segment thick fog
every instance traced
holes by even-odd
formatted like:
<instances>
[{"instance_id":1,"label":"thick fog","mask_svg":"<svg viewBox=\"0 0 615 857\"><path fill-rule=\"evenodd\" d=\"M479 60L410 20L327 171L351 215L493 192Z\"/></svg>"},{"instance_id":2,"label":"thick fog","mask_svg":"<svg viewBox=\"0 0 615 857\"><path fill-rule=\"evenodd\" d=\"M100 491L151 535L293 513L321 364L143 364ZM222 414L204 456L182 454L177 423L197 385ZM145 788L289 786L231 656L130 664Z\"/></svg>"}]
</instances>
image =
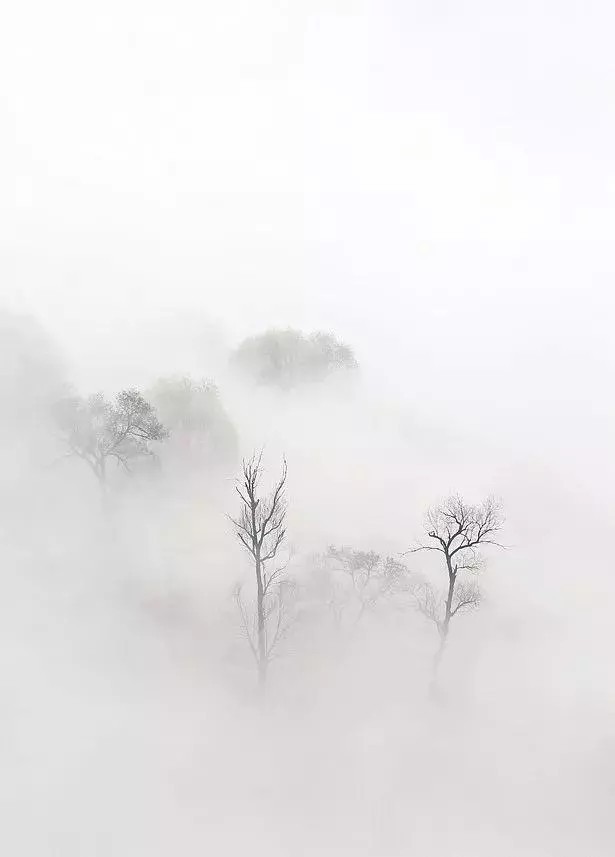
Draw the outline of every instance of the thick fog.
<instances>
[{"instance_id":1,"label":"thick fog","mask_svg":"<svg viewBox=\"0 0 615 857\"><path fill-rule=\"evenodd\" d=\"M615 11L601 2L301 2L111 2L97 8L75 2L26 0L6 10L0 34L0 444L0 660L3 685L0 707L0 851L14 857L221 855L419 857L606 857L615 851L615 752L613 444L615 152ZM288 465L280 551L264 566L280 576L265 612L274 639L277 609L284 621L264 679L258 658L256 562L241 542L242 467L262 452L261 512ZM493 537L463 551L466 609L446 611L447 568L424 516L456 495L473 516L492 498L503 521ZM368 597L344 564L373 551L402 576ZM282 348L277 377L261 375L256 354L269 358ZM126 400L142 422L117 434ZM339 346L332 369L317 350ZM286 347L308 357L284 363Z\"/></svg>"}]
</instances>

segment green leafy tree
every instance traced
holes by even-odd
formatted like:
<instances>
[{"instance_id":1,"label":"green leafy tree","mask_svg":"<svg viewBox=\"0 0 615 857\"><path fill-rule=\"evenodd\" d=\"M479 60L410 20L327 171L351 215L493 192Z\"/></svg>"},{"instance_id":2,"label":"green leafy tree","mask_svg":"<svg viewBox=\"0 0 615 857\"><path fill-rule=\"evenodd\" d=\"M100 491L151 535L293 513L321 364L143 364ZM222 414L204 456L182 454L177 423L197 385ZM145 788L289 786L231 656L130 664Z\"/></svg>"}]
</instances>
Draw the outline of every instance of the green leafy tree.
<instances>
[{"instance_id":1,"label":"green leafy tree","mask_svg":"<svg viewBox=\"0 0 615 857\"><path fill-rule=\"evenodd\" d=\"M309 335L290 329L271 329L259 335L248 338L241 343L231 356L231 365L243 375L258 383L288 389L305 384L322 381L334 373L357 370L358 365L352 349L330 333L316 332Z\"/></svg>"},{"instance_id":2,"label":"green leafy tree","mask_svg":"<svg viewBox=\"0 0 615 857\"><path fill-rule=\"evenodd\" d=\"M237 432L222 403L219 391L216 385L209 381L197 381L187 376L160 378L148 393L164 425L172 432L169 450L175 451L177 457L186 459L191 465L198 461L204 461L209 464L234 464L237 458L238 446Z\"/></svg>"},{"instance_id":3,"label":"green leafy tree","mask_svg":"<svg viewBox=\"0 0 615 857\"><path fill-rule=\"evenodd\" d=\"M68 449L66 455L83 460L95 476L102 489L107 485L109 463L114 462L128 471L137 460L154 454L154 444L168 438L168 431L159 420L154 408L137 389L122 390L111 402L99 393L84 399L77 397L68 397L58 402L54 410L56 421Z\"/></svg>"}]
</instances>

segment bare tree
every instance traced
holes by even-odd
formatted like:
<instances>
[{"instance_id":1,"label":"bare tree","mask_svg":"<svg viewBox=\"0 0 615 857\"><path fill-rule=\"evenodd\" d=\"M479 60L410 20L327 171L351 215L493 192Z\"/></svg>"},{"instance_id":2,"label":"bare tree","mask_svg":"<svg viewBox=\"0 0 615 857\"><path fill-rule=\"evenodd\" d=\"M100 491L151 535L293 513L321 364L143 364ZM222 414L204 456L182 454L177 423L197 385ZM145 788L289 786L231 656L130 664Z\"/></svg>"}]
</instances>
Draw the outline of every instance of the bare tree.
<instances>
[{"instance_id":1,"label":"bare tree","mask_svg":"<svg viewBox=\"0 0 615 857\"><path fill-rule=\"evenodd\" d=\"M237 537L253 562L256 587L256 609L253 616L242 600L241 587L236 588L235 597L240 614L242 630L248 642L257 666L259 683L262 687L267 680L268 668L278 644L288 629L288 617L286 613L286 588L283 576L289 561L278 564L278 557L286 539L286 498L287 462L283 461L282 472L269 496L261 497L260 484L263 471L261 453L243 461L241 478L235 488L241 501L241 509L238 518L231 518Z\"/></svg>"},{"instance_id":2,"label":"bare tree","mask_svg":"<svg viewBox=\"0 0 615 857\"><path fill-rule=\"evenodd\" d=\"M55 417L68 448L66 456L79 458L85 462L93 473L102 489L106 488L109 462L114 461L128 471L132 462L140 457L153 454L152 443L166 439L168 432L160 422L152 405L135 389L122 390L111 403L101 393L84 400L77 397L63 399L55 406Z\"/></svg>"},{"instance_id":3,"label":"bare tree","mask_svg":"<svg viewBox=\"0 0 615 857\"><path fill-rule=\"evenodd\" d=\"M418 608L424 615L436 624L441 640L434 662L434 675L440 662L446 643L452 618L462 611L476 608L480 602L480 592L475 574L484 566L481 548L491 545L501 546L497 540L497 535L503 525L504 521L500 505L491 496L478 506L470 505L455 494L429 511L426 516L425 531L428 540L408 552L435 551L442 555L447 577L447 584L443 593L437 592L429 581L423 579L416 583L413 589Z\"/></svg>"},{"instance_id":4,"label":"bare tree","mask_svg":"<svg viewBox=\"0 0 615 857\"><path fill-rule=\"evenodd\" d=\"M331 545L326 554L318 558L323 568L330 568L342 581L331 580L328 588L327 601L338 625L342 624L344 613L350 608L354 608L354 624L358 624L367 612L373 611L381 600L400 591L405 584L407 569L403 564L391 557L384 557L373 551L361 551L345 547L339 548Z\"/></svg>"}]
</instances>

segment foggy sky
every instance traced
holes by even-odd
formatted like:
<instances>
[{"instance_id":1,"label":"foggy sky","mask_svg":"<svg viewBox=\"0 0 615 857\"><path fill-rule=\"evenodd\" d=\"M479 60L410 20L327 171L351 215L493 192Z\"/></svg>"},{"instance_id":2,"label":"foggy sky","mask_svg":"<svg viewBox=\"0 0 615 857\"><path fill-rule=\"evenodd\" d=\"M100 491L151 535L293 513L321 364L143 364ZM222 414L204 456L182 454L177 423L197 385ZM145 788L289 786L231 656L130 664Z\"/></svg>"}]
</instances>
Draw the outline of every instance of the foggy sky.
<instances>
[{"instance_id":1,"label":"foggy sky","mask_svg":"<svg viewBox=\"0 0 615 857\"><path fill-rule=\"evenodd\" d=\"M607 317L612 310L615 62L609 41L614 17L607 2L437 3L241 3L111 3L96 11L75 3L22 3L9 10L1 38L3 159L0 165L3 297L42 316L85 366L94 385L102 383L101 360L126 364L136 327L174 311L196 311L223 324L232 338L271 323L329 327L353 342L368 370L402 394L424 398L441 412L450 404L450 362L460 360L485 380L471 390L467 412L488 412L493 384L518 408L528 398L549 419L572 382L576 393L598 388L612 367Z\"/></svg>"}]
</instances>

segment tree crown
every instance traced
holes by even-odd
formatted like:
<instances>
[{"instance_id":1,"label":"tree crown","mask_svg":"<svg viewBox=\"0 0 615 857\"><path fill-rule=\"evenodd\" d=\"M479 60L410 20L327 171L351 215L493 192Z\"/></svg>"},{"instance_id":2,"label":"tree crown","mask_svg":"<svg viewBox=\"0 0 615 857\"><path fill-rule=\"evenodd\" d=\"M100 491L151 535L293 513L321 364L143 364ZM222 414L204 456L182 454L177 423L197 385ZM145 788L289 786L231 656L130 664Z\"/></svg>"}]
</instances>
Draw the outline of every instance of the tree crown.
<instances>
[{"instance_id":1,"label":"tree crown","mask_svg":"<svg viewBox=\"0 0 615 857\"><path fill-rule=\"evenodd\" d=\"M151 442L166 440L169 433L159 420L153 407L138 390L131 388L119 392L111 402L100 392L85 399L76 396L63 399L56 405L55 412L56 422L65 435L71 453L90 460L101 460L111 456L128 469L130 460L143 455L151 454Z\"/></svg>"},{"instance_id":2,"label":"tree crown","mask_svg":"<svg viewBox=\"0 0 615 857\"><path fill-rule=\"evenodd\" d=\"M352 349L328 332L317 332L307 335L299 330L289 329L272 329L243 341L231 356L231 364L243 374L259 383L289 389L303 384L321 381L334 372L356 370L358 365Z\"/></svg>"}]
</instances>

